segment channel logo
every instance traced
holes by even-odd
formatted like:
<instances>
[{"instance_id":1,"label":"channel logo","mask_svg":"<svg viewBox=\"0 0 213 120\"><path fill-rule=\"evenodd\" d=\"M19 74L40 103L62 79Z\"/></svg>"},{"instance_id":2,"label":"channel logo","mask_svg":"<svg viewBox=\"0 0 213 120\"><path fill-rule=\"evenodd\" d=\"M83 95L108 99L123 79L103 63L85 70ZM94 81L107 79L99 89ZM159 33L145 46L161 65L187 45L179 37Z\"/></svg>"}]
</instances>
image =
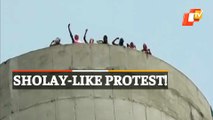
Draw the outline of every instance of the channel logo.
<instances>
[{"instance_id":1,"label":"channel logo","mask_svg":"<svg viewBox=\"0 0 213 120\"><path fill-rule=\"evenodd\" d=\"M199 22L202 17L203 11L200 9L190 9L190 12L188 13L184 13L182 24L182 26L193 26L194 22Z\"/></svg>"}]
</instances>

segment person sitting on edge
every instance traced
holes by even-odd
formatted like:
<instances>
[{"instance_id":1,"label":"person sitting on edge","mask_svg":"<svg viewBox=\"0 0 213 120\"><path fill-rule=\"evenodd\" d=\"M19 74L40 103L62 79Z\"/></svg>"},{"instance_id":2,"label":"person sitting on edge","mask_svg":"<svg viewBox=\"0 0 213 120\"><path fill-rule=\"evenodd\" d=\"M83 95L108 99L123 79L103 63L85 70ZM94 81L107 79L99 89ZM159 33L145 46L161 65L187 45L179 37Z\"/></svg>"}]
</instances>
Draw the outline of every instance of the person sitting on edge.
<instances>
[{"instance_id":1,"label":"person sitting on edge","mask_svg":"<svg viewBox=\"0 0 213 120\"><path fill-rule=\"evenodd\" d=\"M103 38L103 40L97 40L97 43L100 44L108 44L108 39L107 35L104 35Z\"/></svg>"},{"instance_id":2,"label":"person sitting on edge","mask_svg":"<svg viewBox=\"0 0 213 120\"><path fill-rule=\"evenodd\" d=\"M87 30L86 28L85 33L83 38L85 43L88 44L87 40L86 39L86 35L88 31L88 28ZM93 44L94 43L94 39L92 38L90 38L89 44Z\"/></svg>"},{"instance_id":3,"label":"person sitting on edge","mask_svg":"<svg viewBox=\"0 0 213 120\"><path fill-rule=\"evenodd\" d=\"M79 39L79 35L75 34L74 38L70 28L70 24L68 24L68 28L70 36L72 40L73 45L75 43L81 43Z\"/></svg>"},{"instance_id":4,"label":"person sitting on edge","mask_svg":"<svg viewBox=\"0 0 213 120\"><path fill-rule=\"evenodd\" d=\"M50 47L52 46L59 45L60 45L60 43L61 39L59 37L55 37L57 38L51 42Z\"/></svg>"},{"instance_id":5,"label":"person sitting on edge","mask_svg":"<svg viewBox=\"0 0 213 120\"><path fill-rule=\"evenodd\" d=\"M112 44L117 46L121 46L126 47L123 45L124 43L123 37L122 39L121 37L118 44L114 42L120 38L118 37L114 39L112 43Z\"/></svg>"},{"instance_id":6,"label":"person sitting on edge","mask_svg":"<svg viewBox=\"0 0 213 120\"><path fill-rule=\"evenodd\" d=\"M149 50L146 44L144 42L143 47L144 48L140 51L147 53L145 54L149 55L147 54L152 55L150 48Z\"/></svg>"},{"instance_id":7,"label":"person sitting on edge","mask_svg":"<svg viewBox=\"0 0 213 120\"><path fill-rule=\"evenodd\" d=\"M127 42L127 47L132 49L136 49L136 47L132 41L129 45Z\"/></svg>"},{"instance_id":8,"label":"person sitting on edge","mask_svg":"<svg viewBox=\"0 0 213 120\"><path fill-rule=\"evenodd\" d=\"M140 51L147 53L145 54L148 54L148 49L146 44L144 42L143 47L144 48Z\"/></svg>"},{"instance_id":9,"label":"person sitting on edge","mask_svg":"<svg viewBox=\"0 0 213 120\"><path fill-rule=\"evenodd\" d=\"M147 54L152 55L151 51L149 50L151 49L148 49Z\"/></svg>"}]
</instances>

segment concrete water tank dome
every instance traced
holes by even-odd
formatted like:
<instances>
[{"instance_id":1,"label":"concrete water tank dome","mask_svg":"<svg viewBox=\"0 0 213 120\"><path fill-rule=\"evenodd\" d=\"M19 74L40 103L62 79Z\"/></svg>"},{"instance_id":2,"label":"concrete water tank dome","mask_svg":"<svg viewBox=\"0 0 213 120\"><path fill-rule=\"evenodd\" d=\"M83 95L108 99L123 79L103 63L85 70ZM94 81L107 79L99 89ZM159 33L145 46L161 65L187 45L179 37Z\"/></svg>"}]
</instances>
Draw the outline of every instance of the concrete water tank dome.
<instances>
[{"instance_id":1,"label":"concrete water tank dome","mask_svg":"<svg viewBox=\"0 0 213 120\"><path fill-rule=\"evenodd\" d=\"M139 51L116 46L97 44L92 45L82 44L70 45L61 45L42 49L30 52L8 60L0 65L0 120L212 120L210 106L206 99L200 91L187 76L167 63L153 56L147 56L143 53ZM58 89L22 90L12 89L12 70L15 69L145 69L162 69L169 70L169 85L168 83L169 89L161 90L130 89L126 90L121 89L99 90L90 89L84 90L74 89Z\"/></svg>"}]
</instances>

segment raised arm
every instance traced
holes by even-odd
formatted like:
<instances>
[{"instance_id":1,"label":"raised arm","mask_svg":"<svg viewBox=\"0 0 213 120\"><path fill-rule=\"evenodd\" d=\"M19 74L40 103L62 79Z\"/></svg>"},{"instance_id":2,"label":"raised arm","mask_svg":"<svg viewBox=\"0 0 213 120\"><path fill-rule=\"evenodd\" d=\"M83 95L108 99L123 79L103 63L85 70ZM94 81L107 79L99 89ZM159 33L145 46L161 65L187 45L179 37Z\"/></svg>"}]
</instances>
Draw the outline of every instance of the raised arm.
<instances>
[{"instance_id":1,"label":"raised arm","mask_svg":"<svg viewBox=\"0 0 213 120\"><path fill-rule=\"evenodd\" d=\"M72 43L74 43L74 39L70 28L70 24L68 24L68 29L70 36L72 40Z\"/></svg>"},{"instance_id":2,"label":"raised arm","mask_svg":"<svg viewBox=\"0 0 213 120\"><path fill-rule=\"evenodd\" d=\"M114 45L119 45L114 42L120 38L118 37L114 39L112 43Z\"/></svg>"},{"instance_id":3,"label":"raised arm","mask_svg":"<svg viewBox=\"0 0 213 120\"><path fill-rule=\"evenodd\" d=\"M54 42L54 39L50 44L50 46L52 46Z\"/></svg>"},{"instance_id":4,"label":"raised arm","mask_svg":"<svg viewBox=\"0 0 213 120\"><path fill-rule=\"evenodd\" d=\"M88 44L87 39L86 41L86 36L88 29L86 29L85 32L83 39L84 39L84 42Z\"/></svg>"}]
</instances>

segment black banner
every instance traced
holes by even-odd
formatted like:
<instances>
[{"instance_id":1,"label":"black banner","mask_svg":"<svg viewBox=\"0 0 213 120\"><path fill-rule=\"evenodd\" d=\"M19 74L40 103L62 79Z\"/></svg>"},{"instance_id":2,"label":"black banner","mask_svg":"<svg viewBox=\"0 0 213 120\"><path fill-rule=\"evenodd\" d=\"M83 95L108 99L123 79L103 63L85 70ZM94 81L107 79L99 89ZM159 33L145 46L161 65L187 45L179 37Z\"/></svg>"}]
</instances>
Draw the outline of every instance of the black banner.
<instances>
[{"instance_id":1,"label":"black banner","mask_svg":"<svg viewBox=\"0 0 213 120\"><path fill-rule=\"evenodd\" d=\"M13 72L13 89L168 89L168 72Z\"/></svg>"}]
</instances>

